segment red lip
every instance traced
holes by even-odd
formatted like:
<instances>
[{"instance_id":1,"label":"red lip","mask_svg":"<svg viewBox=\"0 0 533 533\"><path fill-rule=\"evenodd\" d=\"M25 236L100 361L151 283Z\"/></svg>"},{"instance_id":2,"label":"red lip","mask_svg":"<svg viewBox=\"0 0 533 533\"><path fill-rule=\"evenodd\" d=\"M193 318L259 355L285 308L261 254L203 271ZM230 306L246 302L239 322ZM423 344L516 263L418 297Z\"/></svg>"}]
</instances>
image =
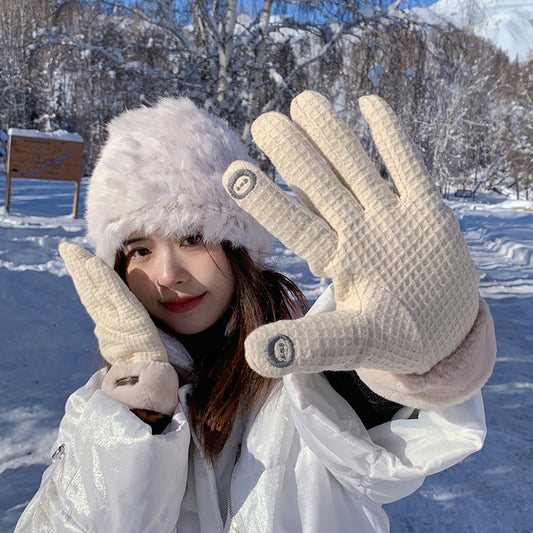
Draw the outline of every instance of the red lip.
<instances>
[{"instance_id":1,"label":"red lip","mask_svg":"<svg viewBox=\"0 0 533 533\"><path fill-rule=\"evenodd\" d=\"M206 293L204 293L198 296L187 298L180 298L179 300L173 301L162 302L162 305L169 311L175 313L182 313L193 309L200 304L204 297Z\"/></svg>"}]
</instances>

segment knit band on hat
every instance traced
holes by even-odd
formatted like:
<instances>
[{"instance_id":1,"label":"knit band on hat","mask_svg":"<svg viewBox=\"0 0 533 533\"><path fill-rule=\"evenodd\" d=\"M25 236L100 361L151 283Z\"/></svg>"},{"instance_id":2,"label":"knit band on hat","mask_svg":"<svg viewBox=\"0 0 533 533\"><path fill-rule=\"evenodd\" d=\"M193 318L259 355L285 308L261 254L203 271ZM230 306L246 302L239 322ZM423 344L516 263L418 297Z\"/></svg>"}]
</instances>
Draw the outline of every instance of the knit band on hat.
<instances>
[{"instance_id":1,"label":"knit band on hat","mask_svg":"<svg viewBox=\"0 0 533 533\"><path fill-rule=\"evenodd\" d=\"M165 98L153 107L143 107L121 114L108 125L108 137L89 183L86 212L87 236L98 256L111 266L115 264L115 255L127 238L137 232L149 234L158 232L165 237L184 237L201 233L205 243L231 242L235 246L245 246L255 261L259 261L270 248L272 237L257 221L237 205L224 189L221 180L222 175L231 162L238 159L249 160L247 150L235 132L223 121L198 108L187 98Z\"/></svg>"}]
</instances>

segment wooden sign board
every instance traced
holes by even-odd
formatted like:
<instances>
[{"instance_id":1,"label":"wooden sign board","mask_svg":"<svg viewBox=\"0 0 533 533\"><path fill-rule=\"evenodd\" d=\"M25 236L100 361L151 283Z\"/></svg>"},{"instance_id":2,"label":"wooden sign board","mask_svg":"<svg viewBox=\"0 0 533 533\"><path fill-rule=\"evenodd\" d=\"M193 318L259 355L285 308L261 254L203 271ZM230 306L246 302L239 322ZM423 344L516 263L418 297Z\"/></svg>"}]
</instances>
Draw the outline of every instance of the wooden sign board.
<instances>
[{"instance_id":1,"label":"wooden sign board","mask_svg":"<svg viewBox=\"0 0 533 533\"><path fill-rule=\"evenodd\" d=\"M73 216L77 217L79 197L79 191L82 174L83 152L84 143L80 135L64 132L45 133L33 130L27 130L12 128L7 131L9 136L6 175L6 193L5 202L6 210L9 211L10 203L11 180L15 178L71 181L75 182L75 190L73 208Z\"/></svg>"}]
</instances>

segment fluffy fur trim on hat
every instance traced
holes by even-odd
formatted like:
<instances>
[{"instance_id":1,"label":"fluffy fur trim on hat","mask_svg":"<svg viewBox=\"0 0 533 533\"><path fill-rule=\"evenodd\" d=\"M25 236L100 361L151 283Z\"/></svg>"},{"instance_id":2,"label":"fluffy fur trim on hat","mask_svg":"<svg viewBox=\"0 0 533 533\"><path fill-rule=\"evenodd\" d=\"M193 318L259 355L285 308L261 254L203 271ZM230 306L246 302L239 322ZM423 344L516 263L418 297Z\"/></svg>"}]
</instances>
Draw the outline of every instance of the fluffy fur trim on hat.
<instances>
[{"instance_id":1,"label":"fluffy fur trim on hat","mask_svg":"<svg viewBox=\"0 0 533 533\"><path fill-rule=\"evenodd\" d=\"M223 121L198 108L187 98L164 98L155 107L143 107L123 113L108 125L108 138L92 176L88 190L86 216L89 241L94 245L97 254L113 267L115 255L127 238L137 232L152 233L157 232L166 237L184 237L202 232L205 243L218 243L226 239L236 246L245 246L256 261L270 248L272 237L253 217L240 208L225 191L221 182L222 175L231 162L238 159L249 160L247 150L235 132Z\"/></svg>"}]
</instances>

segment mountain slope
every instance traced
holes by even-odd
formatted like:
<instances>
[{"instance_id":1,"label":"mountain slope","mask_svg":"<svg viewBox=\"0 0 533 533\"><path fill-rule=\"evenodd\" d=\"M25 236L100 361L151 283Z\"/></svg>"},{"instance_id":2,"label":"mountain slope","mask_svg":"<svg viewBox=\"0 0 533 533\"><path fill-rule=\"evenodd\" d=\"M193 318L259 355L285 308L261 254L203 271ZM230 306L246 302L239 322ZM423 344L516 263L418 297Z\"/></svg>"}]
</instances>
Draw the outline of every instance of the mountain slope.
<instances>
[{"instance_id":1,"label":"mountain slope","mask_svg":"<svg viewBox=\"0 0 533 533\"><path fill-rule=\"evenodd\" d=\"M517 59L522 62L533 58L533 0L441 0L426 8L415 8L416 13L424 19L434 21L443 18L462 28L468 27L478 36L488 39L505 52L511 60Z\"/></svg>"}]
</instances>

